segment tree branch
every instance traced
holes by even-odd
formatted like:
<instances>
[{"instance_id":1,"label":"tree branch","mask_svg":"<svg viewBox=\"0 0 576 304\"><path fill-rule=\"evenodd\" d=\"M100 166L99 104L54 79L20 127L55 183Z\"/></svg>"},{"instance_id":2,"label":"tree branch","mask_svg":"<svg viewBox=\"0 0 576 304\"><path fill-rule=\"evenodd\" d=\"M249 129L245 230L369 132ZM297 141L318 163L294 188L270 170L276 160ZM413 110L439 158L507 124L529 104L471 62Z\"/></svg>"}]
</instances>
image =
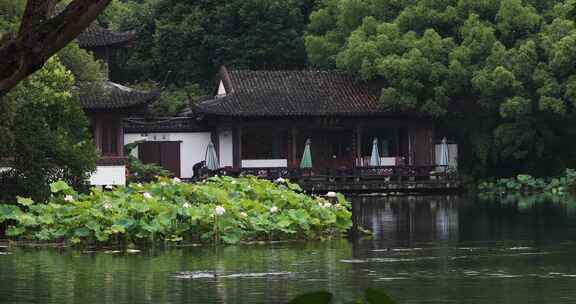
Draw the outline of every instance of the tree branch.
<instances>
[{"instance_id":1,"label":"tree branch","mask_svg":"<svg viewBox=\"0 0 576 304\"><path fill-rule=\"evenodd\" d=\"M19 33L22 33L36 25L44 22L48 19L55 14L55 5L61 0L27 0L26 6L21 22Z\"/></svg>"},{"instance_id":2,"label":"tree branch","mask_svg":"<svg viewBox=\"0 0 576 304\"><path fill-rule=\"evenodd\" d=\"M54 16L54 5L61 0L28 0L25 13L22 20L20 31L16 37L3 41L0 47L0 98L29 75L42 68L46 61L73 40L92 23L112 0L74 0L59 14Z\"/></svg>"}]
</instances>

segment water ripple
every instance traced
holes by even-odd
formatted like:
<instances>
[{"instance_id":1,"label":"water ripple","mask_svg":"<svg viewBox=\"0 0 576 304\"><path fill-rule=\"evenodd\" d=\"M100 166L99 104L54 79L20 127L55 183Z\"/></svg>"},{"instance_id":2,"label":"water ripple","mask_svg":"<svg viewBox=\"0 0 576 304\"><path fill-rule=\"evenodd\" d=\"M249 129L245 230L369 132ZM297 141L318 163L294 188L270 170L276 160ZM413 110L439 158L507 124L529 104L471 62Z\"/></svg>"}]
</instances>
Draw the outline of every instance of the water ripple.
<instances>
[{"instance_id":1,"label":"water ripple","mask_svg":"<svg viewBox=\"0 0 576 304\"><path fill-rule=\"evenodd\" d=\"M226 278L230 279L243 278L260 278L283 277L291 277L296 274L289 272L277 272L255 273L250 273L224 274L219 274L215 272L205 271L195 271L193 272L182 272L175 275L174 277L180 279L203 279Z\"/></svg>"}]
</instances>

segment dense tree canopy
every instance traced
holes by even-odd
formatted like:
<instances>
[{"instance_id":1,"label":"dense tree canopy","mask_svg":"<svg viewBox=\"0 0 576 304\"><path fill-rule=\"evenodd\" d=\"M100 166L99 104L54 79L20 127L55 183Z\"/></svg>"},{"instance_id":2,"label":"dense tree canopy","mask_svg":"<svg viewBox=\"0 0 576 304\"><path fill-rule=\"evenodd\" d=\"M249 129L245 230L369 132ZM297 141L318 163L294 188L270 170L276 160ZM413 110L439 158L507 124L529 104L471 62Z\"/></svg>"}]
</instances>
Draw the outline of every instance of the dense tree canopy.
<instances>
[{"instance_id":1,"label":"dense tree canopy","mask_svg":"<svg viewBox=\"0 0 576 304\"><path fill-rule=\"evenodd\" d=\"M123 4L123 9L113 9L117 4L113 3L111 8L105 12L105 20L115 29L140 29L141 34L134 51L130 57L122 75L112 75L120 79L133 81L152 80L163 83L168 71L172 71L167 81L181 86L185 83L199 83L206 86L215 75L221 65L252 69L286 69L303 68L306 63L306 55L303 37L307 22L307 17L311 10L314 0L244 0L222 1L209 0L195 1L163 0L148 0L140 1L132 0Z\"/></svg>"},{"instance_id":2,"label":"dense tree canopy","mask_svg":"<svg viewBox=\"0 0 576 304\"><path fill-rule=\"evenodd\" d=\"M55 55L46 63L45 67L21 83L4 98L16 106L8 134L13 134L12 141L7 145L9 154L14 157L13 172L11 173L18 185L19 195L28 195L38 198L44 198L49 192L47 187L50 183L61 179L78 186L86 183L89 173L94 170L97 157L96 150L89 133L88 122L81 106L73 97L74 76L60 62Z\"/></svg>"},{"instance_id":3,"label":"dense tree canopy","mask_svg":"<svg viewBox=\"0 0 576 304\"><path fill-rule=\"evenodd\" d=\"M576 103L576 33L575 21L576 1L508 0L477 1L473 0L324 0L319 9L312 13L306 39L306 46L311 63L322 68L336 68L354 73L364 80L384 80L381 98L382 108L404 111L416 111L435 117L445 125L443 132L456 137L464 150L461 159L474 172L501 174L521 170L539 173L549 173L575 163L573 138L576 134L574 110Z\"/></svg>"},{"instance_id":4,"label":"dense tree canopy","mask_svg":"<svg viewBox=\"0 0 576 304\"><path fill-rule=\"evenodd\" d=\"M84 89L99 90L104 76L100 65L91 54L79 48L76 42L67 45L57 56L51 57L43 68L21 82L7 94L0 97L0 159L8 157L14 160L11 171L0 173L0 200L16 195L29 195L40 199L49 193L47 184L58 179L63 179L77 185L86 183L87 174L94 169L97 155L88 130L88 122L81 106L74 97L74 87L82 85ZM0 0L0 8L5 9L0 17L0 36L9 36L18 28L25 5L25 1Z\"/></svg>"}]
</instances>

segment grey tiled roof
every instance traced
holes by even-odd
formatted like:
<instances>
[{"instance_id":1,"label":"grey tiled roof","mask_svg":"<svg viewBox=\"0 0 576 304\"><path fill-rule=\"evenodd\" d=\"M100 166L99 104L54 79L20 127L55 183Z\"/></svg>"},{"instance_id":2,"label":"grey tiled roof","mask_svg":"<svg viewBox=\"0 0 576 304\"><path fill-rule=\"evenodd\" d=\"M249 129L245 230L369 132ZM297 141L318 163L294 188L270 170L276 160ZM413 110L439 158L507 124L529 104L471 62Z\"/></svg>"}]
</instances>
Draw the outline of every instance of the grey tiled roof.
<instances>
[{"instance_id":1,"label":"grey tiled roof","mask_svg":"<svg viewBox=\"0 0 576 304\"><path fill-rule=\"evenodd\" d=\"M389 116L395 116L399 114L386 111L379 102L380 91L381 87L358 81L351 75L333 71L267 71L227 70L223 68L220 76L227 91L227 95L202 102L193 107L195 113L228 116L249 116L253 117L264 116L362 116L368 115Z\"/></svg>"},{"instance_id":2,"label":"grey tiled roof","mask_svg":"<svg viewBox=\"0 0 576 304\"><path fill-rule=\"evenodd\" d=\"M159 92L148 92L136 90L111 82L106 82L104 85L104 94L96 94L88 90L79 90L79 95L78 93L79 100L84 109L90 110L105 109L116 109L127 108L145 105L159 98L160 94Z\"/></svg>"},{"instance_id":3,"label":"grey tiled roof","mask_svg":"<svg viewBox=\"0 0 576 304\"><path fill-rule=\"evenodd\" d=\"M136 31L116 32L112 31L108 29L102 27L95 23L92 23L88 28L77 37L78 42L81 48L92 48L105 46L109 46L120 45L130 42L136 38Z\"/></svg>"}]
</instances>

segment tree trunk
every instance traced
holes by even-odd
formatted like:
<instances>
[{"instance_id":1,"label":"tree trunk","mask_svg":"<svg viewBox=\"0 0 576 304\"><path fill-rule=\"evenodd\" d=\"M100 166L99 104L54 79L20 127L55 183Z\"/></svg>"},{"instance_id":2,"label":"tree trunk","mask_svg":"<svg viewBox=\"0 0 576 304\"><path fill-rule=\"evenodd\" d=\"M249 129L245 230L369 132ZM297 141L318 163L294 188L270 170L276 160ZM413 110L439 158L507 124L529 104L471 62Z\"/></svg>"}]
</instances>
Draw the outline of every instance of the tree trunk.
<instances>
[{"instance_id":1,"label":"tree trunk","mask_svg":"<svg viewBox=\"0 0 576 304\"><path fill-rule=\"evenodd\" d=\"M112 0L73 0L60 14L54 15L54 7L59 0L28 0L26 8L18 35L5 41L0 42L0 98L29 75L42 68L46 61L73 40L92 23Z\"/></svg>"}]
</instances>

